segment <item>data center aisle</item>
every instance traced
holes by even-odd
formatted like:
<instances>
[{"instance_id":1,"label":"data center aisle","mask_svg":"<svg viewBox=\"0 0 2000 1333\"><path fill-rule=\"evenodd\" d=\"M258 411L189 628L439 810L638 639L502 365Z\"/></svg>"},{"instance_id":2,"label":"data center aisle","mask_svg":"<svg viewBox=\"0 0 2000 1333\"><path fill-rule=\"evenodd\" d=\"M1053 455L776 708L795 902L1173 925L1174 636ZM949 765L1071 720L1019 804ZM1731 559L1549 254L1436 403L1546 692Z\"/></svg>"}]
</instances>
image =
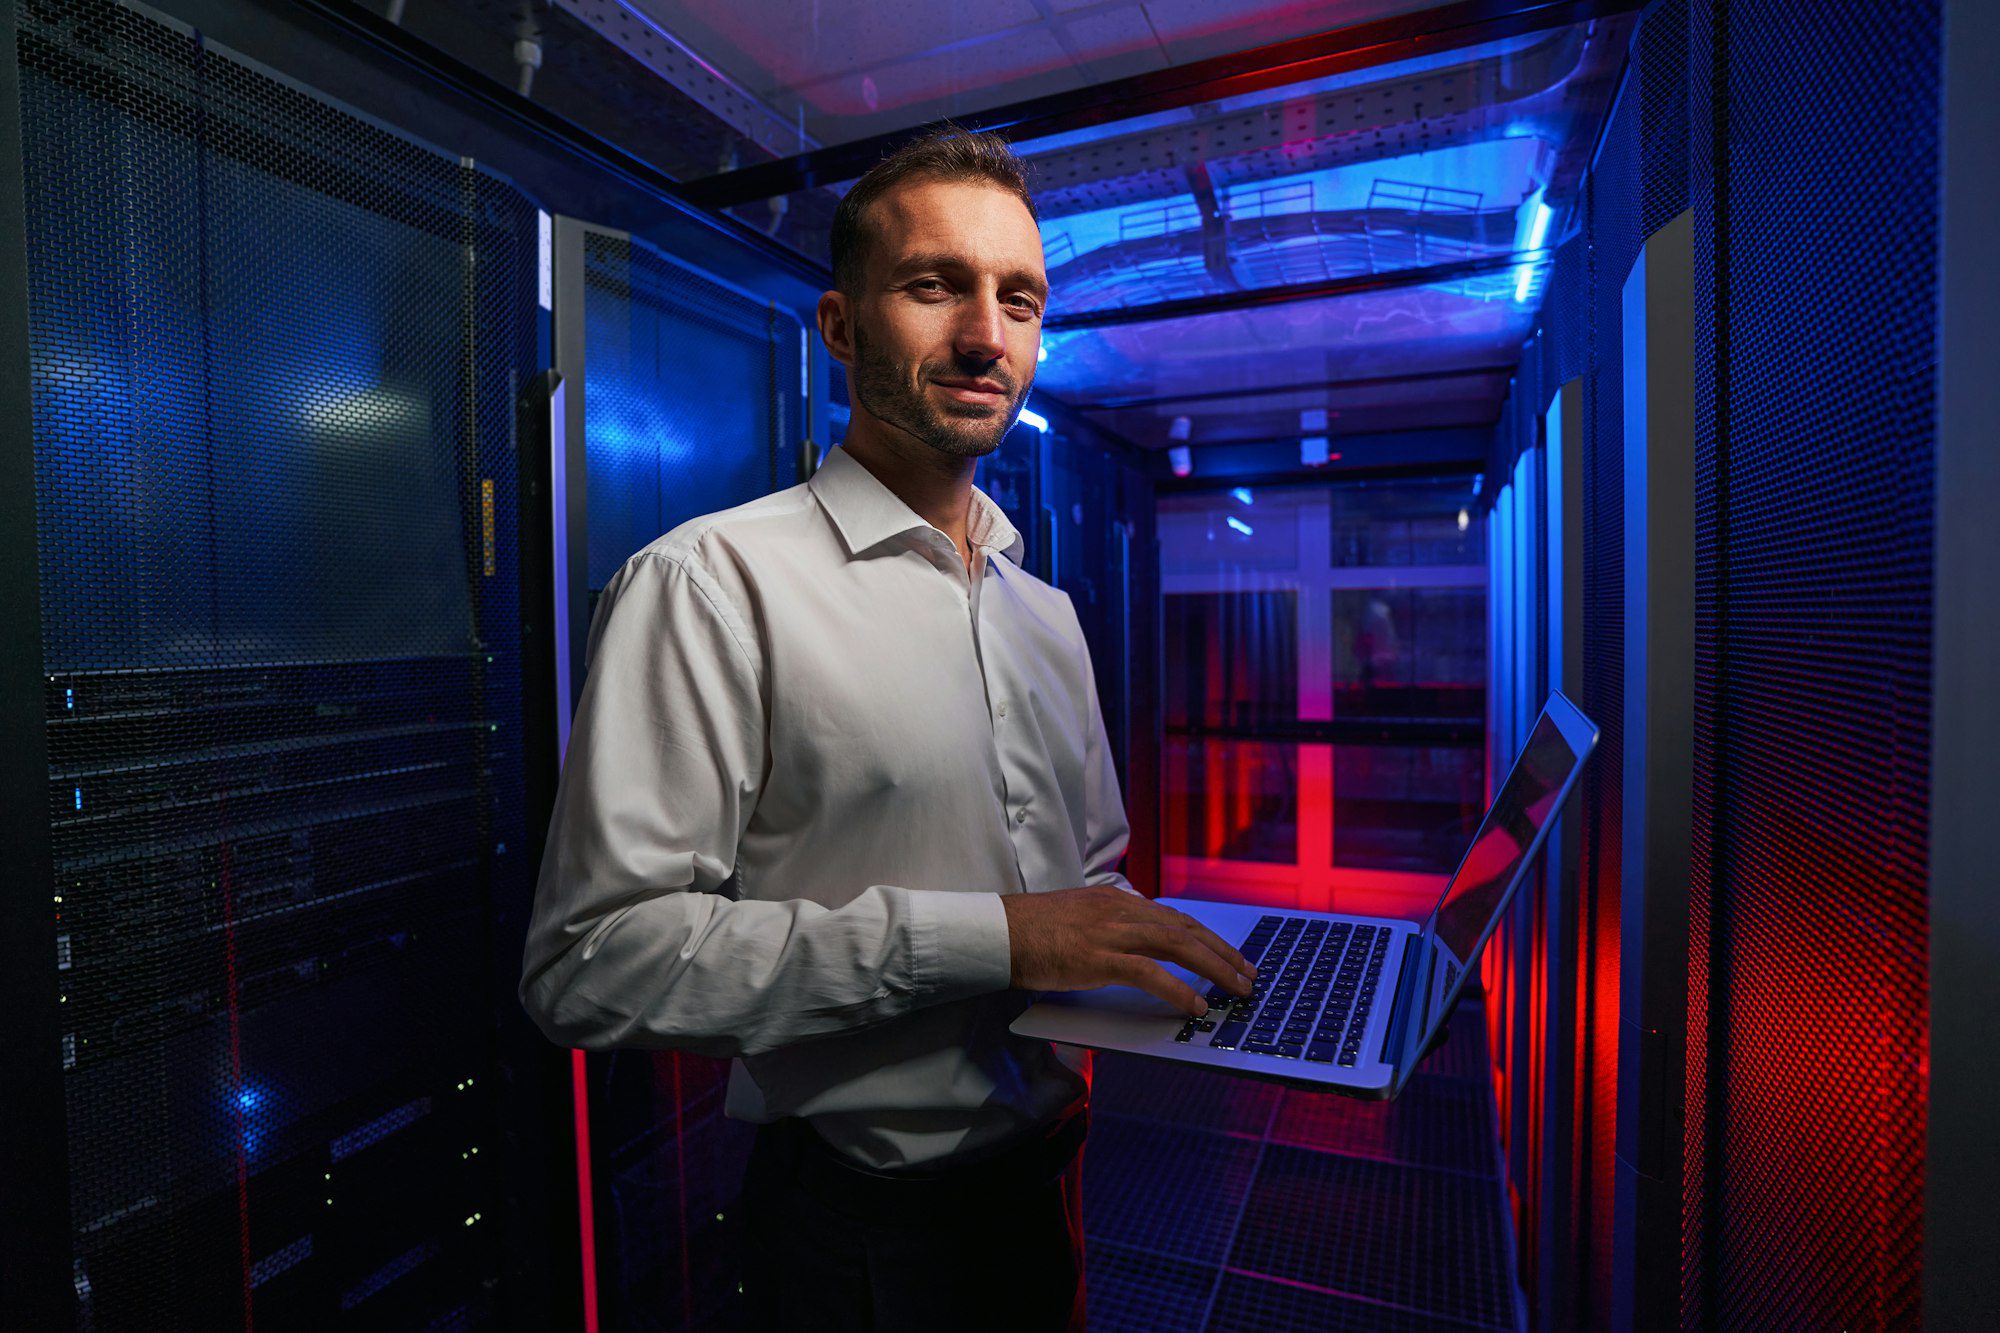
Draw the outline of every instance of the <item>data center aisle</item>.
<instances>
[{"instance_id":1,"label":"data center aisle","mask_svg":"<svg viewBox=\"0 0 2000 1333\"><path fill-rule=\"evenodd\" d=\"M1223 1333L1236 1330L1512 1330L1519 1326L1482 1012L1476 1001L1461 1004L1446 1041L1394 1103L1368 1103L1116 1056L1098 1057L1084 1183L1090 1322L1093 1333Z\"/></svg>"}]
</instances>

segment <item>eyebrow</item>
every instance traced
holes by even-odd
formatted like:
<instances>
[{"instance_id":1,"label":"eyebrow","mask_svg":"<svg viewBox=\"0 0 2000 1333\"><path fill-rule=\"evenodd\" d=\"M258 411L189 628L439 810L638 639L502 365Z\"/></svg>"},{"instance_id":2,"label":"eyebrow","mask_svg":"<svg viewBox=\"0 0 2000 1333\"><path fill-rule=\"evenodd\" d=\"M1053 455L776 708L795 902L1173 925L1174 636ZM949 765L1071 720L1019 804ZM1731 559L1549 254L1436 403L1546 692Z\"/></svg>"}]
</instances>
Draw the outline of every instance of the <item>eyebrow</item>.
<instances>
[{"instance_id":1,"label":"eyebrow","mask_svg":"<svg viewBox=\"0 0 2000 1333\"><path fill-rule=\"evenodd\" d=\"M892 281L919 272L930 270L968 270L973 266L962 256L947 252L928 252L910 255L894 266L889 276ZM1047 300L1048 286L1045 279L1025 269L1018 269L1002 276L1002 287L1019 287L1036 295L1038 299Z\"/></svg>"}]
</instances>

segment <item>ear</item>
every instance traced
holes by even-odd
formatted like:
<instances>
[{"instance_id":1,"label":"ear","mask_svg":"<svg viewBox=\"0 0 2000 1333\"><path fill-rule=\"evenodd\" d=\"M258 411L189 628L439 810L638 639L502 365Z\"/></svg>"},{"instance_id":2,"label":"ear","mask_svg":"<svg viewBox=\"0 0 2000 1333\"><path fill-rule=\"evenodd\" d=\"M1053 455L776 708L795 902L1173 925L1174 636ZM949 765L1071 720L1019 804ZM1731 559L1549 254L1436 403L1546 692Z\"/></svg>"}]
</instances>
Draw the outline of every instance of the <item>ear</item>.
<instances>
[{"instance_id":1,"label":"ear","mask_svg":"<svg viewBox=\"0 0 2000 1333\"><path fill-rule=\"evenodd\" d=\"M851 369L855 360L853 336L852 306L847 295L837 290L829 290L822 293L816 309L816 321L823 342L831 357Z\"/></svg>"}]
</instances>

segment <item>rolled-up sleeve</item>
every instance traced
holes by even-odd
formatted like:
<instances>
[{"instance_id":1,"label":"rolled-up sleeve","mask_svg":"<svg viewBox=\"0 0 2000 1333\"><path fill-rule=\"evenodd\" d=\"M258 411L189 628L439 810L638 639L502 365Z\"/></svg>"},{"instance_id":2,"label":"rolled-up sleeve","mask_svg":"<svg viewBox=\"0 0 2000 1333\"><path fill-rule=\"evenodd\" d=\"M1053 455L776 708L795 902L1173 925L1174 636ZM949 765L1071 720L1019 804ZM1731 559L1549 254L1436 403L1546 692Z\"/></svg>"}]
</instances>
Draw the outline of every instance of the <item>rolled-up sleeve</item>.
<instances>
[{"instance_id":1,"label":"rolled-up sleeve","mask_svg":"<svg viewBox=\"0 0 2000 1333\"><path fill-rule=\"evenodd\" d=\"M737 847L757 803L764 767L766 725L757 665L739 614L699 565L656 551L629 560L602 593L590 634L589 673L576 711L536 891L519 993L525 1008L551 1041L580 1048L675 1047L717 1055L744 1055L879 1023L927 1005L1003 989L1010 983L1007 926L999 896L869 885L834 909L803 899L741 901L733 895Z\"/></svg>"}]
</instances>

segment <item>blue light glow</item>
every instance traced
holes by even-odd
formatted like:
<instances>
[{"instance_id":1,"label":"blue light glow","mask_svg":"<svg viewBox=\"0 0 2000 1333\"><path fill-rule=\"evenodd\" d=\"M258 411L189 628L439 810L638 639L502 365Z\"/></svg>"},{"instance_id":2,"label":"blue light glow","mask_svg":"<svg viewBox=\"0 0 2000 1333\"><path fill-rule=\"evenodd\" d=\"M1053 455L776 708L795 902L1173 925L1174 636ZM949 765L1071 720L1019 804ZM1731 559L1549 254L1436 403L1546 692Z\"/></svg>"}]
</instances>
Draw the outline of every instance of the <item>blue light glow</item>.
<instances>
[{"instance_id":1,"label":"blue light glow","mask_svg":"<svg viewBox=\"0 0 2000 1333\"><path fill-rule=\"evenodd\" d=\"M1254 503L1251 489L1244 487L1232 488L1230 493L1240 504L1250 505Z\"/></svg>"},{"instance_id":2,"label":"blue light glow","mask_svg":"<svg viewBox=\"0 0 2000 1333\"><path fill-rule=\"evenodd\" d=\"M238 1091L237 1104L241 1109L248 1111L256 1109L263 1102L263 1093L256 1089L246 1087Z\"/></svg>"},{"instance_id":3,"label":"blue light glow","mask_svg":"<svg viewBox=\"0 0 2000 1333\"><path fill-rule=\"evenodd\" d=\"M1019 414L1018 420L1023 424L1029 425L1038 431L1047 432L1049 423L1046 418L1024 407Z\"/></svg>"},{"instance_id":4,"label":"blue light glow","mask_svg":"<svg viewBox=\"0 0 2000 1333\"><path fill-rule=\"evenodd\" d=\"M1037 357L1038 363L1047 361L1049 357L1049 351L1046 342L1038 346Z\"/></svg>"},{"instance_id":5,"label":"blue light glow","mask_svg":"<svg viewBox=\"0 0 2000 1333\"><path fill-rule=\"evenodd\" d=\"M73 710L74 706L74 688L66 688L66 708Z\"/></svg>"},{"instance_id":6,"label":"blue light glow","mask_svg":"<svg viewBox=\"0 0 2000 1333\"><path fill-rule=\"evenodd\" d=\"M81 787L77 786L74 790L75 809L80 811L82 807Z\"/></svg>"},{"instance_id":7,"label":"blue light glow","mask_svg":"<svg viewBox=\"0 0 2000 1333\"><path fill-rule=\"evenodd\" d=\"M1231 527L1246 536L1251 535L1254 530L1250 525L1233 516L1229 516L1226 521Z\"/></svg>"},{"instance_id":8,"label":"blue light glow","mask_svg":"<svg viewBox=\"0 0 2000 1333\"><path fill-rule=\"evenodd\" d=\"M1547 232L1553 216L1552 211L1546 203L1538 200L1535 214L1526 247L1532 251L1541 248L1547 236Z\"/></svg>"},{"instance_id":9,"label":"blue light glow","mask_svg":"<svg viewBox=\"0 0 2000 1333\"><path fill-rule=\"evenodd\" d=\"M1539 251L1546 241L1553 214L1539 190L1533 197L1533 205L1529 212L1530 221L1523 248L1530 252ZM1531 259L1518 264L1515 271L1516 279L1513 299L1518 303L1526 302L1535 277L1541 267L1539 261Z\"/></svg>"}]
</instances>

